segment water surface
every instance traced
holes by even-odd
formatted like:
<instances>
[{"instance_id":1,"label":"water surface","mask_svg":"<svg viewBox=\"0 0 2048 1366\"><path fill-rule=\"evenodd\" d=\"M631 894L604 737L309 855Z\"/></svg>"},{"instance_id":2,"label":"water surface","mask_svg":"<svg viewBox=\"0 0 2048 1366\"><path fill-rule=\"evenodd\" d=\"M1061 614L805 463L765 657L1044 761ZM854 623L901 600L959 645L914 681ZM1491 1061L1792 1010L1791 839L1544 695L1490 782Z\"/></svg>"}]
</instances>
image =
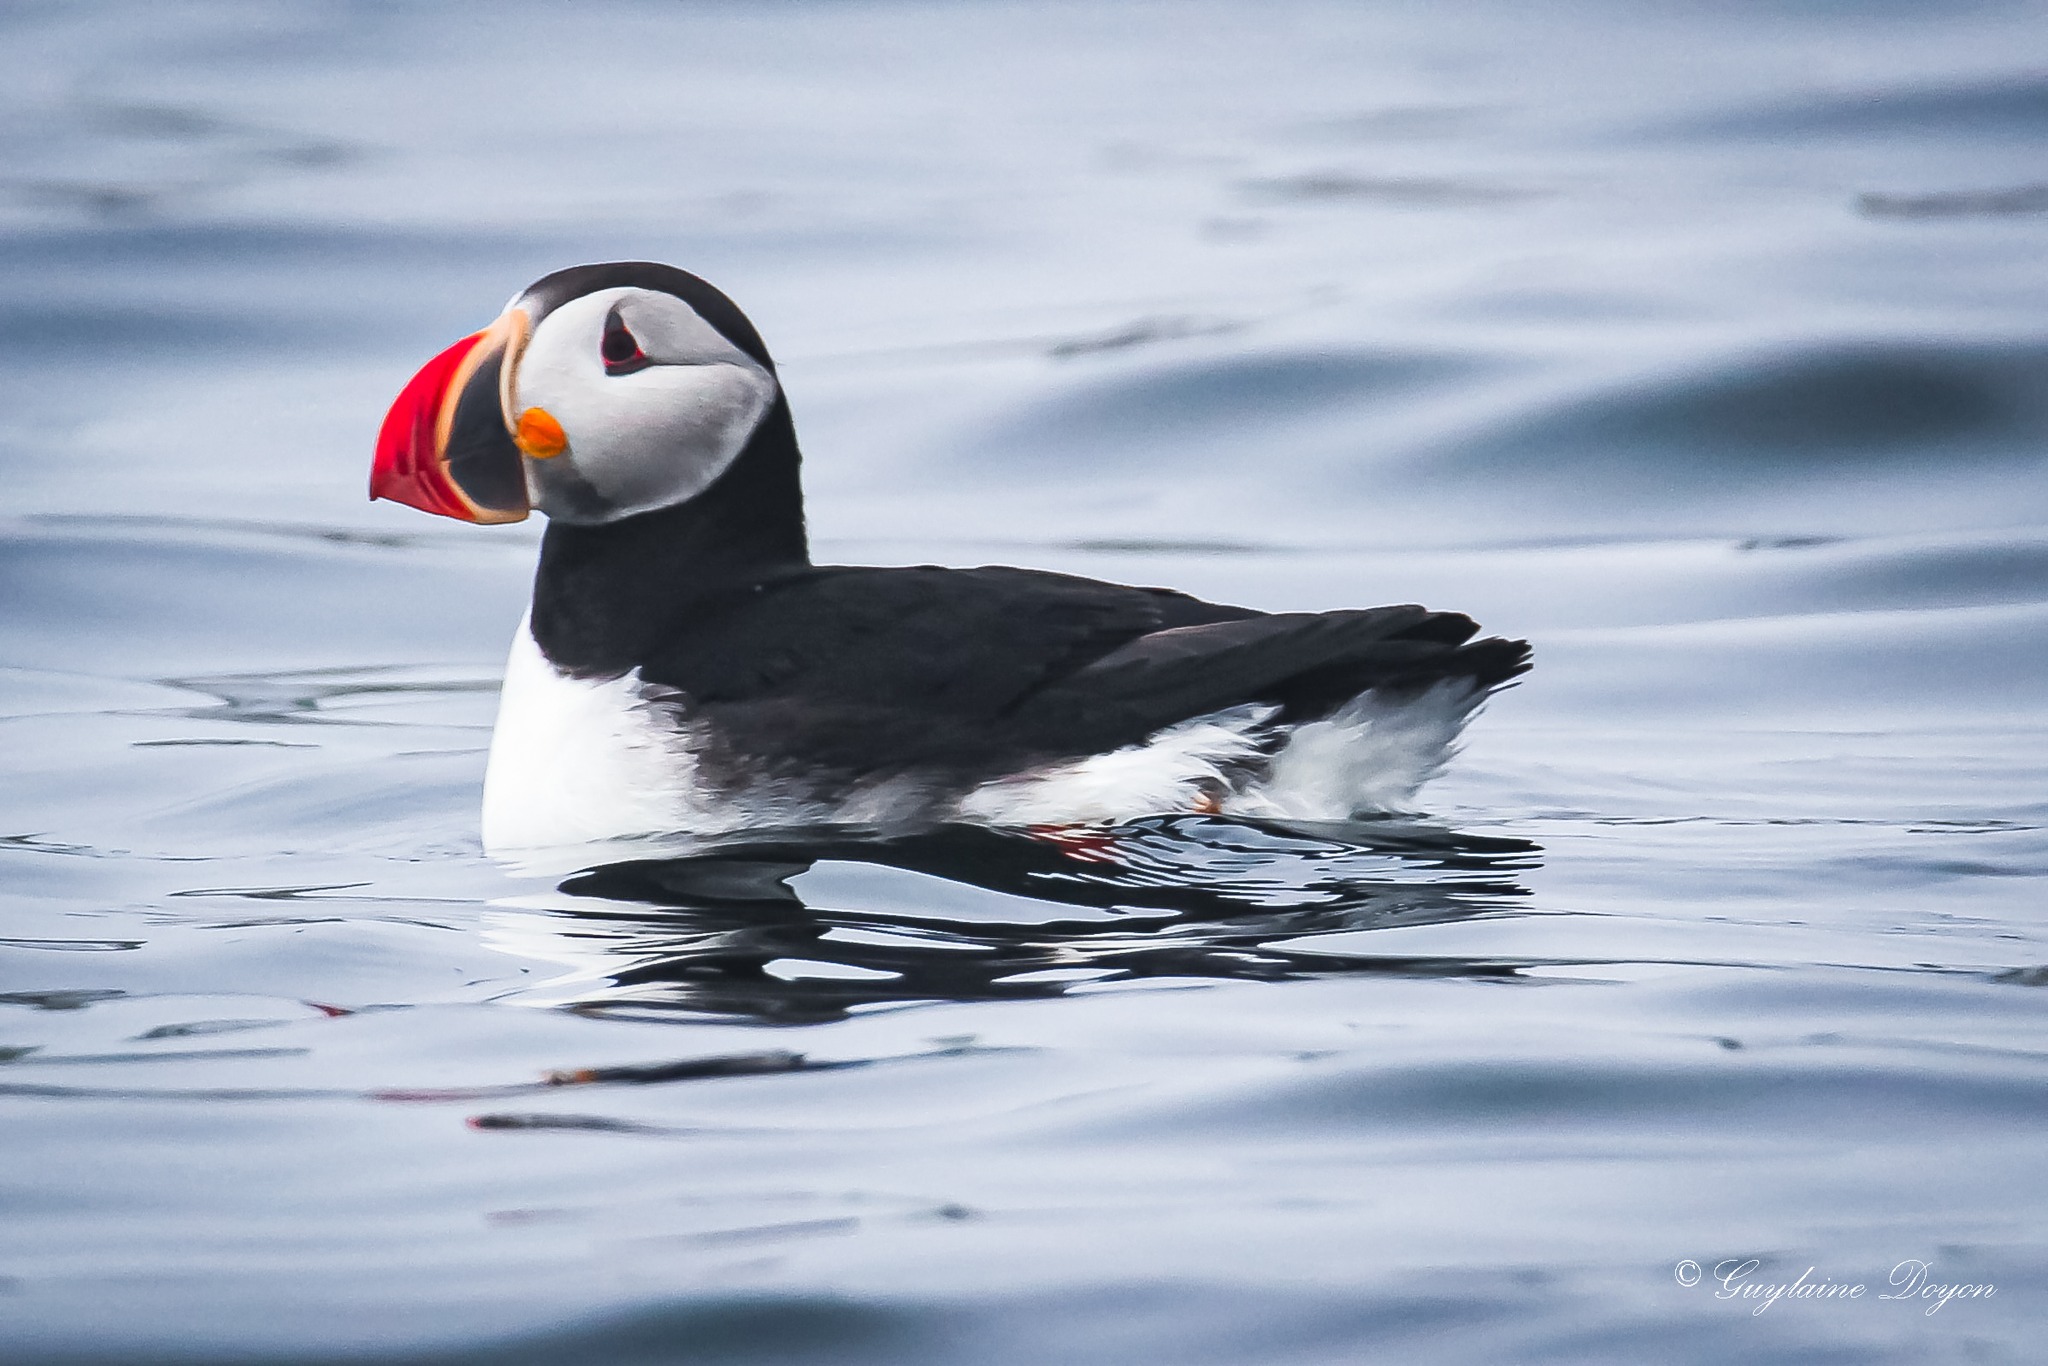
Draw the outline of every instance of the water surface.
<instances>
[{"instance_id":1,"label":"water surface","mask_svg":"<svg viewBox=\"0 0 2048 1366\"><path fill-rule=\"evenodd\" d=\"M1498 6L865 4L428 7L177 3L9 8L0 134L0 1055L0 1341L10 1362L694 1362L2027 1361L2048 1317L2044 881L2048 868L2048 292L2040 6ZM501 658L524 601L537 528L467 528L362 499L374 427L411 369L547 269L613 256L674 260L739 298L776 350L799 421L820 555L853 562L1029 563L1289 610L1423 600L1536 642L1537 671L1492 704L1413 819L1287 828L1181 818L1061 843L958 830L881 842L792 830L720 846L598 849L572 867L507 867L481 855L475 811ZM1859 1300L1718 1300L1712 1268L1753 1259L1752 1282L1864 1283ZM1989 1298L1879 1300L1909 1260Z\"/></svg>"}]
</instances>

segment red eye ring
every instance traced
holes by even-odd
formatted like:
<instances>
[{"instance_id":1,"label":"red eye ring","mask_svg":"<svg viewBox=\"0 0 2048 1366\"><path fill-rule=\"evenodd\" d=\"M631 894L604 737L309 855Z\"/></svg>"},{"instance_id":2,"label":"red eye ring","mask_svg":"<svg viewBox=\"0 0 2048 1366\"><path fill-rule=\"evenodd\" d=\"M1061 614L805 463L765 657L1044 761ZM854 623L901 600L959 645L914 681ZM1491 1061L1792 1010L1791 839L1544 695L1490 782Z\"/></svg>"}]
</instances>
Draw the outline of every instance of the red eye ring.
<instances>
[{"instance_id":1,"label":"red eye ring","mask_svg":"<svg viewBox=\"0 0 2048 1366\"><path fill-rule=\"evenodd\" d=\"M651 364L637 340L615 309L607 317L601 342L600 351L607 375L615 376L633 373Z\"/></svg>"}]
</instances>

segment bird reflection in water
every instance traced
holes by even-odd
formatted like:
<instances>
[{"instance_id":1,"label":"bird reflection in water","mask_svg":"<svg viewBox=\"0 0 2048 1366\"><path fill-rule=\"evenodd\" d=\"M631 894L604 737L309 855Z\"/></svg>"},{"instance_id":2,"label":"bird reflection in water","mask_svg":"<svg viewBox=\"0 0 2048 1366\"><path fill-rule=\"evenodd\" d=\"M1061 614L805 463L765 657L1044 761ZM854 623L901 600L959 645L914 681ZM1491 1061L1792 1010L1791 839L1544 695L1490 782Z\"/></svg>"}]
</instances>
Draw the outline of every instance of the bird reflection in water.
<instances>
[{"instance_id":1,"label":"bird reflection in water","mask_svg":"<svg viewBox=\"0 0 2048 1366\"><path fill-rule=\"evenodd\" d=\"M1538 864L1539 847L1528 841L1392 820L1298 827L1182 816L1100 831L1007 832L952 826L894 837L788 833L724 843L682 856L621 861L580 871L559 885L569 899L495 916L493 939L517 952L573 964L581 971L520 995L608 1016L688 1013L792 1024L827 1022L861 1010L926 1002L1032 999L1144 981L1284 980L1347 974L1513 977L1514 961L1367 954L1349 939L1342 950L1318 951L1288 941L1345 932L1510 914L1529 893L1517 877Z\"/></svg>"}]
</instances>

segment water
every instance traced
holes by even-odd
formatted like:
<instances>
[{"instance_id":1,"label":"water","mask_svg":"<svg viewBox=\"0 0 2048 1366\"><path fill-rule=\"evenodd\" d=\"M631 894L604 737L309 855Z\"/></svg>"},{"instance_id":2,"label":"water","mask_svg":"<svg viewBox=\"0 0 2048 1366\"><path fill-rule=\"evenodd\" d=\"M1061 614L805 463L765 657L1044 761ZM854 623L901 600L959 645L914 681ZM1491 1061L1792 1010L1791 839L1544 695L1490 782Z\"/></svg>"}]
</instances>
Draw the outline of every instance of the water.
<instances>
[{"instance_id":1,"label":"water","mask_svg":"<svg viewBox=\"0 0 2048 1366\"><path fill-rule=\"evenodd\" d=\"M1221 5L392 6L175 3L8 7L0 127L0 895L0 1341L10 1362L2027 1361L2048 1316L2042 877L2048 870L2048 334L2041 6ZM967 831L877 845L784 831L704 859L593 851L590 871L501 866L481 856L474 817L497 672L524 598L536 528L465 528L362 499L375 424L412 368L546 269L611 256L675 260L732 292L776 349L799 420L820 553L849 562L1025 562L1294 610L1420 599L1536 642L1537 671L1491 705L1417 820L1291 830L1165 820L1065 848ZM1864 1285L1857 1299L1720 1300L1714 1267L1753 1259L1740 1285ZM1883 1299L1916 1261L1989 1297Z\"/></svg>"}]
</instances>

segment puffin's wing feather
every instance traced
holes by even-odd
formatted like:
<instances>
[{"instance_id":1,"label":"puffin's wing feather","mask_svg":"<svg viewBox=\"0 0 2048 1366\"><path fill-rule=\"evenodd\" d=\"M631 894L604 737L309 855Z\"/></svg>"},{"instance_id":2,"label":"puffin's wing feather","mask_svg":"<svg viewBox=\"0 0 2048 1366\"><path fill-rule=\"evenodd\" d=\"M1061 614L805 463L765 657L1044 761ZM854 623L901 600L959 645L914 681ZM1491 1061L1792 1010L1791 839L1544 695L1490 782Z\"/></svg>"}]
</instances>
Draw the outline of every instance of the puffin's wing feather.
<instances>
[{"instance_id":1,"label":"puffin's wing feather","mask_svg":"<svg viewBox=\"0 0 2048 1366\"><path fill-rule=\"evenodd\" d=\"M1355 611L1272 615L1159 630L1134 640L1024 699L1018 716L1040 728L1108 734L1147 733L1164 725L1250 701L1278 705L1294 719L1315 718L1370 689L1420 688L1447 679L1468 679L1480 690L1497 686L1529 668L1527 642L1490 639L1467 644L1477 627L1468 617L1406 605Z\"/></svg>"},{"instance_id":2,"label":"puffin's wing feather","mask_svg":"<svg viewBox=\"0 0 2048 1366\"><path fill-rule=\"evenodd\" d=\"M821 705L873 705L991 721L1022 698L1148 633L1178 626L1257 617L1246 609L1218 606L1165 590L1133 588L1059 574L1000 568L965 570L920 567L895 569L819 569L766 585L685 624L671 644L641 669L644 677L707 704L798 697Z\"/></svg>"}]
</instances>

